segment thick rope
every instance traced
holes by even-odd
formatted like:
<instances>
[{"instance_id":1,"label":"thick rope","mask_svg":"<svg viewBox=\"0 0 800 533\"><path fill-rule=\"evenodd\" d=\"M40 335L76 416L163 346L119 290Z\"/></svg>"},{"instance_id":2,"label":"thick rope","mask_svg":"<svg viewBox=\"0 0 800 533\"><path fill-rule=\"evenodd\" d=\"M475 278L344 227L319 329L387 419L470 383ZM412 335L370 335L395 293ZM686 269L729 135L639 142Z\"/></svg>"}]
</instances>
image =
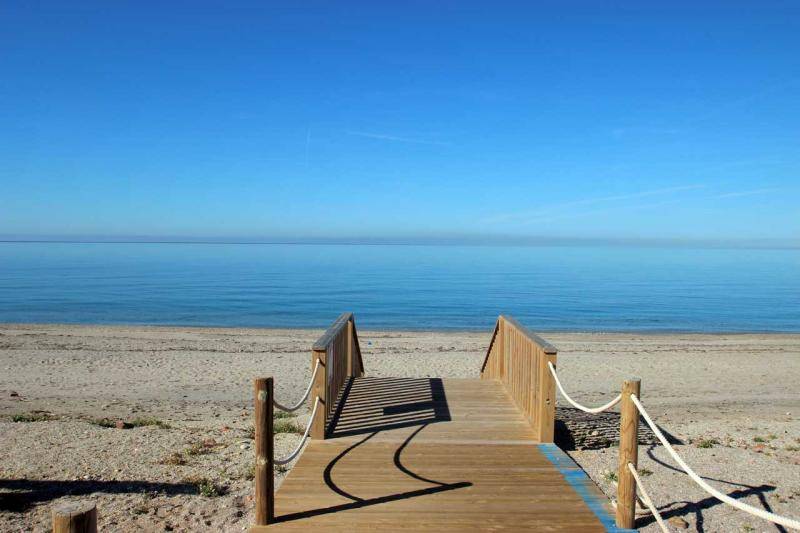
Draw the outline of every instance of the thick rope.
<instances>
[{"instance_id":1,"label":"thick rope","mask_svg":"<svg viewBox=\"0 0 800 533\"><path fill-rule=\"evenodd\" d=\"M638 488L641 493L641 498L637 498L646 505L656 520L663 533L670 533L660 514L653 503L649 495L645 489L636 469L633 464L629 462L628 467L634 478Z\"/></svg>"},{"instance_id":2,"label":"thick rope","mask_svg":"<svg viewBox=\"0 0 800 533\"><path fill-rule=\"evenodd\" d=\"M299 444L289 455L284 458L278 459L274 459L274 465L286 465L298 456L309 434L319 403L319 397L317 397L309 421Z\"/></svg>"},{"instance_id":3,"label":"thick rope","mask_svg":"<svg viewBox=\"0 0 800 533\"><path fill-rule=\"evenodd\" d=\"M305 392L301 398L297 403L292 406L285 406L279 403L277 400L273 399L273 405L277 408L283 411L290 412L296 411L303 405L307 398L313 386L315 377L319 367L320 363L319 359L318 359L315 366L308 386Z\"/></svg>"},{"instance_id":4,"label":"thick rope","mask_svg":"<svg viewBox=\"0 0 800 533\"><path fill-rule=\"evenodd\" d=\"M638 396L632 394L631 399L648 425L672 457L690 477L696 483L707 492L721 501L743 511L768 521L793 529L800 530L800 521L786 517L781 516L741 502L717 490L706 482L690 468L676 452L650 417L637 397Z\"/></svg>"},{"instance_id":5,"label":"thick rope","mask_svg":"<svg viewBox=\"0 0 800 533\"><path fill-rule=\"evenodd\" d=\"M613 407L621 401L622 395L620 394L607 404L594 408L590 408L582 405L576 402L567 394L559 380L554 365L548 360L548 366L558 388L558 389L562 395L571 405L584 412L592 414L597 414Z\"/></svg>"}]
</instances>

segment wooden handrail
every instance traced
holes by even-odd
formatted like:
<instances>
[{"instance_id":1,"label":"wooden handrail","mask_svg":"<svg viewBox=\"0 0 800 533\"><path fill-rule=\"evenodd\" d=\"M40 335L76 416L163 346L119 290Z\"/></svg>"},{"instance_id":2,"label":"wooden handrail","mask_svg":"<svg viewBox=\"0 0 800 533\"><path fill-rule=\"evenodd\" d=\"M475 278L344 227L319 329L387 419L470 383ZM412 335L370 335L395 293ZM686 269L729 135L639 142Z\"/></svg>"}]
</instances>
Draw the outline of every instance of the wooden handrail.
<instances>
[{"instance_id":1,"label":"wooden handrail","mask_svg":"<svg viewBox=\"0 0 800 533\"><path fill-rule=\"evenodd\" d=\"M328 423L336 408L336 404L350 379L363 376L364 368L353 312L346 312L341 314L313 345L311 362L312 370L319 360L320 368L315 377L315 382L309 400L313 403L319 398L320 406L312 423L310 434L312 438L322 439L326 437Z\"/></svg>"},{"instance_id":2,"label":"wooden handrail","mask_svg":"<svg viewBox=\"0 0 800 533\"><path fill-rule=\"evenodd\" d=\"M481 378L499 380L504 386L514 402L528 420L540 442L545 443L553 442L555 414L555 382L548 368L548 362L556 364L557 350L554 346L529 330L511 317L501 315L498 319L481 370Z\"/></svg>"},{"instance_id":3,"label":"wooden handrail","mask_svg":"<svg viewBox=\"0 0 800 533\"><path fill-rule=\"evenodd\" d=\"M501 318L508 324L512 326L521 332L540 347L543 352L549 354L557 354L557 348L541 337L531 331L526 327L519 323L517 320L510 316L501 315Z\"/></svg>"},{"instance_id":4,"label":"wooden handrail","mask_svg":"<svg viewBox=\"0 0 800 533\"><path fill-rule=\"evenodd\" d=\"M317 340L312 347L312 350L323 350L327 349L341 331L353 317L353 312L344 312L339 316Z\"/></svg>"}]
</instances>

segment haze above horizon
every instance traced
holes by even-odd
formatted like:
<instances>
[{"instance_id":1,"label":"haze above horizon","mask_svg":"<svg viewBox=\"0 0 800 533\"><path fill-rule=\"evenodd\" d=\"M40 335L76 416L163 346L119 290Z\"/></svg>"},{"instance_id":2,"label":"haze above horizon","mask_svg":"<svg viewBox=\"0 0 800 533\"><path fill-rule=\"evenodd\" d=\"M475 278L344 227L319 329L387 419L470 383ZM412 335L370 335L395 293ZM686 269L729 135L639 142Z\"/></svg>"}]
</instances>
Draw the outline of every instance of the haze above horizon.
<instances>
[{"instance_id":1,"label":"haze above horizon","mask_svg":"<svg viewBox=\"0 0 800 533\"><path fill-rule=\"evenodd\" d=\"M715 2L651 4L558 3L420 2L260 3L169 5L40 2L35 4L14 1L0 9L0 240L152 240L376 242L693 244L800 247L800 4L789 2Z\"/></svg>"}]
</instances>

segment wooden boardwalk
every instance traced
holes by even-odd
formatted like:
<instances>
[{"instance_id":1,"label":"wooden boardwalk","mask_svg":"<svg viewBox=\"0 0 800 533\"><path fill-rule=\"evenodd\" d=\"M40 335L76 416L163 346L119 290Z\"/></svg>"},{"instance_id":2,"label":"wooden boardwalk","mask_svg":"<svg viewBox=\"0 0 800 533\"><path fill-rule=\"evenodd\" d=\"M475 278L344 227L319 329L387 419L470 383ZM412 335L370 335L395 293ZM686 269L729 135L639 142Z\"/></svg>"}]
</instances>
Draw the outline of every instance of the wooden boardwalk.
<instances>
[{"instance_id":1,"label":"wooden boardwalk","mask_svg":"<svg viewBox=\"0 0 800 533\"><path fill-rule=\"evenodd\" d=\"M639 440L638 429L640 415L667 450L693 480L716 499L775 524L800 530L800 521L737 501L704 482L676 453L640 403L640 379L624 380L620 395L597 409L579 405L566 394L557 375L557 349L510 317L499 316L477 379L366 377L353 314L344 312L312 347L312 378L303 396L290 406L275 400L273 378L254 379L255 451L255 524L250 531L263 533L271 529L311 531L509 531L631 532L636 524L637 491L663 530L667 526L648 496L637 472ZM554 444L556 387L568 402L582 411L595 414L620 404L620 427L617 494L614 518L608 500L586 474ZM301 444L284 457L274 458L274 408L295 412L308 398L312 413ZM274 490L273 466L287 464L299 458L278 491ZM304 450L302 445L308 435L312 438Z\"/></svg>"},{"instance_id":2,"label":"wooden boardwalk","mask_svg":"<svg viewBox=\"0 0 800 533\"><path fill-rule=\"evenodd\" d=\"M552 444L540 444L529 422L500 381L492 379L446 379L357 377L348 381L329 420L327 439L312 439L275 495L275 522L268 526L254 526L251 531L294 530L311 531L365 531L369 529L423 531L518 530L545 531L615 531L604 496L573 462Z\"/></svg>"}]
</instances>

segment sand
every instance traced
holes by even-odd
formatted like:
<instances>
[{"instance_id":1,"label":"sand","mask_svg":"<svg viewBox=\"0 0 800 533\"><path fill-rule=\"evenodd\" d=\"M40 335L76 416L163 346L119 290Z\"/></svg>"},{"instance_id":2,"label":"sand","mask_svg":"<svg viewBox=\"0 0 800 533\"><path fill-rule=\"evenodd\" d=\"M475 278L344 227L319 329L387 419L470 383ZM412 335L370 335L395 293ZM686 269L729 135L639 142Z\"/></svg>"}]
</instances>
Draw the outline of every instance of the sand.
<instances>
[{"instance_id":1,"label":"sand","mask_svg":"<svg viewBox=\"0 0 800 533\"><path fill-rule=\"evenodd\" d=\"M300 395L310 375L310 345L322 331L201 328L0 325L0 531L48 531L51 506L57 502L89 498L98 504L101 528L118 531L241 531L252 523L252 488L251 389L254 376L275 376L277 397L289 403ZM559 348L559 373L566 388L585 404L599 405L616 393L623 377L641 376L643 401L656 421L684 443L676 447L690 464L722 491L779 513L800 516L800 335L657 335L552 333L542 335ZM368 375L477 377L490 333L359 331L365 366ZM642 447L640 467L652 472L644 478L655 502L674 523L691 531L778 531L774 526L729 508L709 497L678 471L659 447ZM616 491L609 473L616 469L616 448L568 451L609 496ZM102 419L159 423L125 429L101 427L95 423ZM277 440L278 455L290 450L300 437L282 433ZM642 531L657 531L651 518L640 518ZM303 411L296 422L303 426L308 415ZM27 421L13 422L12 415L25 415Z\"/></svg>"}]
</instances>

